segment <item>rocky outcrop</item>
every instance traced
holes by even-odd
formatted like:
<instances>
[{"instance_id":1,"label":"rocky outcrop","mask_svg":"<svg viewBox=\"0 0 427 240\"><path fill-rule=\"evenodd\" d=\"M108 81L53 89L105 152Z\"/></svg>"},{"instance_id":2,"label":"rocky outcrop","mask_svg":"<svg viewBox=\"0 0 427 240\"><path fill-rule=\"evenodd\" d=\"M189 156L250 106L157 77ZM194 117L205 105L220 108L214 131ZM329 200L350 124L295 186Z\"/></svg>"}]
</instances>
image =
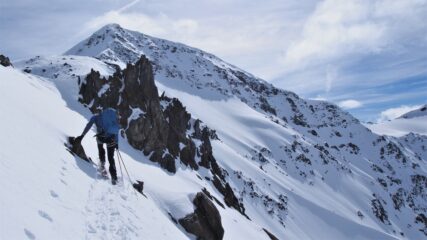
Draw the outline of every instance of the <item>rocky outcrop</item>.
<instances>
[{"instance_id":1,"label":"rocky outcrop","mask_svg":"<svg viewBox=\"0 0 427 240\"><path fill-rule=\"evenodd\" d=\"M68 151L73 155L78 157L88 162L92 162L92 161L86 154L82 145L81 144L81 140L79 140L74 137L68 137L68 143L64 145L66 146Z\"/></svg>"},{"instance_id":2,"label":"rocky outcrop","mask_svg":"<svg viewBox=\"0 0 427 240\"><path fill-rule=\"evenodd\" d=\"M268 235L271 240L279 240L276 236L264 228L263 227L264 232Z\"/></svg>"},{"instance_id":3,"label":"rocky outcrop","mask_svg":"<svg viewBox=\"0 0 427 240\"><path fill-rule=\"evenodd\" d=\"M242 203L238 199L235 195L230 185L225 178L227 172L219 166L216 160L213 155L212 150L210 139L210 135L212 134L206 126L200 133L201 137L200 139L202 142L199 153L201 158L199 165L208 169L210 169L213 176L213 180L212 181L215 187L224 197L224 201L228 207L232 207L238 211L243 215L249 219L249 218L245 213L245 209Z\"/></svg>"},{"instance_id":4,"label":"rocky outcrop","mask_svg":"<svg viewBox=\"0 0 427 240\"><path fill-rule=\"evenodd\" d=\"M181 219L177 220L183 227L186 231L197 236L197 239L202 240L216 240L223 239L224 234L224 230L222 226L221 219L219 212L211 200L203 193L199 192L194 199L193 203L195 207L195 211Z\"/></svg>"},{"instance_id":5,"label":"rocky outcrop","mask_svg":"<svg viewBox=\"0 0 427 240\"><path fill-rule=\"evenodd\" d=\"M107 78L101 76L100 73L92 70L83 81L79 79L80 94L79 101L93 112L97 109L116 108L119 115L119 121L129 143L134 148L140 150L149 157L151 161L156 162L164 169L172 173L176 172L176 160L180 161L185 165L197 170L200 166L211 170L213 178L213 184L224 196L224 202L246 216L244 208L235 195L231 187L226 181L226 171L219 166L213 155L210 139L218 139L216 132L203 125L201 121L192 119L190 114L178 99L168 97L163 94L159 97L157 88L154 81L152 66L149 60L142 55L140 60L134 64L128 64L125 70L117 69L113 75ZM201 141L200 147L196 145L193 139L197 139ZM200 162L195 161L200 158Z\"/></svg>"},{"instance_id":6,"label":"rocky outcrop","mask_svg":"<svg viewBox=\"0 0 427 240\"><path fill-rule=\"evenodd\" d=\"M9 58L5 56L0 54L0 65L5 66L3 67L13 66L11 63Z\"/></svg>"},{"instance_id":7,"label":"rocky outcrop","mask_svg":"<svg viewBox=\"0 0 427 240\"><path fill-rule=\"evenodd\" d=\"M135 189L140 193L143 194L144 184L144 182L142 181L137 180L136 183L134 183L132 184Z\"/></svg>"},{"instance_id":8,"label":"rocky outcrop","mask_svg":"<svg viewBox=\"0 0 427 240\"><path fill-rule=\"evenodd\" d=\"M173 101L164 112L161 106L157 88L154 81L152 66L148 59L142 56L139 61L134 64L128 64L126 68L122 72L119 68L109 79L100 76L99 72L93 71L86 77L85 81L80 82L80 101L92 111L109 107L117 108L119 115L120 123L125 132L127 139L131 146L137 149L142 150L145 155L151 154L150 160L159 163L161 167L173 173L176 171L175 161L180 155L179 142L183 143L187 150L184 151L186 163L195 168L197 167L191 150L195 151L194 143L186 135L187 125L191 116L177 99Z\"/></svg>"}]
</instances>

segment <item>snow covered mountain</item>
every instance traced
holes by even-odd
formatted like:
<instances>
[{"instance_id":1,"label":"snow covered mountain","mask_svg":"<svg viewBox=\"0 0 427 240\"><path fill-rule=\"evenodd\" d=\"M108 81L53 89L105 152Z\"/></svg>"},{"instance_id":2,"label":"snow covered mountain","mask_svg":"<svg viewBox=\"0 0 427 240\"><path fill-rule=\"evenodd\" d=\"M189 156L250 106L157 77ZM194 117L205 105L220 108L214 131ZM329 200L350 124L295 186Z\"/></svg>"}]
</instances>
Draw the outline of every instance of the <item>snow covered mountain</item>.
<instances>
[{"instance_id":1,"label":"snow covered mountain","mask_svg":"<svg viewBox=\"0 0 427 240\"><path fill-rule=\"evenodd\" d=\"M402 137L406 135L411 133L416 134L427 136L427 104L418 109L408 112L397 118L386 122L382 122L373 124L366 124L366 126L376 133L382 135L386 135L398 137Z\"/></svg>"},{"instance_id":2,"label":"snow covered mountain","mask_svg":"<svg viewBox=\"0 0 427 240\"><path fill-rule=\"evenodd\" d=\"M402 118L407 119L420 117L427 116L427 104L417 109L404 114L398 118L398 119Z\"/></svg>"},{"instance_id":3,"label":"snow covered mountain","mask_svg":"<svg viewBox=\"0 0 427 240\"><path fill-rule=\"evenodd\" d=\"M10 92L10 103L1 105L1 111L29 110L18 117L26 126L41 125L41 132L33 132L29 126L19 135L10 134L1 137L4 148L0 152L6 162L0 167L10 175L18 173L39 189L16 195L21 205L30 196L38 201L26 207L20 215L34 214L24 220L15 217L11 210L4 215L13 220L5 233L7 237L49 238L61 236L94 239L138 239L182 239L195 238L181 220L190 214L198 212L197 193L204 192L220 214L224 239L420 239L427 236L427 168L426 139L416 135L408 136L404 139L377 135L364 126L350 114L327 102L302 99L292 92L282 90L204 51L121 28L118 24L105 26L61 56L39 57L15 63L24 73L10 67L0 67L6 83L33 86L43 93L51 91L52 97L43 101L29 94L28 99L34 106L24 105L20 97L21 86L2 86L1 91ZM123 187L115 188L102 181L93 178L93 170L68 154L63 147L64 135L79 135L92 109L111 105L117 106L121 111L121 123L125 130L120 142L120 147L132 176L145 182L146 199L134 194L126 182ZM33 158L13 154L18 151L10 139L47 139L34 142L33 152L49 152L47 158L34 153ZM47 167L40 181L35 181L25 173L38 171L34 163L43 159ZM83 144L91 156L96 156L95 142L85 138ZM11 181L1 190L17 188L16 183ZM7 201L10 207L16 206L11 196ZM95 204L96 200L105 203L105 208ZM73 181L64 179L70 171ZM55 108L43 110L51 102ZM70 220L60 219L69 212ZM70 222L74 224L72 229L65 229ZM54 121L46 117L51 115L58 117ZM27 164L23 171L19 171L23 162ZM50 184L62 180L67 183ZM30 138L23 136L28 131ZM20 184L26 189L31 187Z\"/></svg>"}]
</instances>

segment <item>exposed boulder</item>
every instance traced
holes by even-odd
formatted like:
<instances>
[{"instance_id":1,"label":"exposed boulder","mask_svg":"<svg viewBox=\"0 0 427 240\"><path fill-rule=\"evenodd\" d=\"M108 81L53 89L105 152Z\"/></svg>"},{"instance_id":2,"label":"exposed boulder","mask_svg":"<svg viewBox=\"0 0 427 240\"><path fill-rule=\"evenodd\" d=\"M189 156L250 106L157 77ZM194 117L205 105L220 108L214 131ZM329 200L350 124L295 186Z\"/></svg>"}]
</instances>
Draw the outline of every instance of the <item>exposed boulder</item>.
<instances>
[{"instance_id":1,"label":"exposed boulder","mask_svg":"<svg viewBox=\"0 0 427 240\"><path fill-rule=\"evenodd\" d=\"M13 66L11 63L9 58L5 56L0 54L0 65L5 66L3 67Z\"/></svg>"},{"instance_id":2,"label":"exposed boulder","mask_svg":"<svg viewBox=\"0 0 427 240\"><path fill-rule=\"evenodd\" d=\"M132 184L135 189L142 194L143 194L144 182L142 181L137 180L136 183L134 183Z\"/></svg>"},{"instance_id":3,"label":"exposed boulder","mask_svg":"<svg viewBox=\"0 0 427 240\"><path fill-rule=\"evenodd\" d=\"M241 213L241 214L249 219L249 217L245 214L245 210L244 206L238 199L235 195L234 192L228 182L221 181L217 176L214 176L213 183L215 187L224 197L224 201L228 207L231 207L235 209Z\"/></svg>"},{"instance_id":4,"label":"exposed boulder","mask_svg":"<svg viewBox=\"0 0 427 240\"><path fill-rule=\"evenodd\" d=\"M79 157L84 160L88 162L92 162L92 161L86 154L82 145L81 146L81 141L80 141L74 137L68 137L68 142L69 143L65 144L69 152L74 155Z\"/></svg>"},{"instance_id":5,"label":"exposed boulder","mask_svg":"<svg viewBox=\"0 0 427 240\"><path fill-rule=\"evenodd\" d=\"M279 240L276 236L264 228L263 227L264 232L269 236L271 240Z\"/></svg>"},{"instance_id":6,"label":"exposed boulder","mask_svg":"<svg viewBox=\"0 0 427 240\"><path fill-rule=\"evenodd\" d=\"M216 240L223 239L224 234L224 230L222 226L221 219L219 212L211 200L203 193L199 191L193 201L196 210L192 213L177 221L183 226L186 231L197 236L197 239L202 240Z\"/></svg>"},{"instance_id":7,"label":"exposed boulder","mask_svg":"<svg viewBox=\"0 0 427 240\"><path fill-rule=\"evenodd\" d=\"M422 232L427 236L427 218L423 213L419 213L421 214L418 214L415 220L415 223L419 223L422 227L421 229L418 229Z\"/></svg>"}]
</instances>

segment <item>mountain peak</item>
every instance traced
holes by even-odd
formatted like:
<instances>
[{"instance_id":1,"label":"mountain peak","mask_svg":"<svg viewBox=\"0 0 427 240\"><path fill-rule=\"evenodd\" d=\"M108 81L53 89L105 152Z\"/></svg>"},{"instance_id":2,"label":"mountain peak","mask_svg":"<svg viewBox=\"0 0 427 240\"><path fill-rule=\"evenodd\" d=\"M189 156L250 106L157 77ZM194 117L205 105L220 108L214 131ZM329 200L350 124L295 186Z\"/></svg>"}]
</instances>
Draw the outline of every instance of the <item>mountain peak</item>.
<instances>
[{"instance_id":1,"label":"mountain peak","mask_svg":"<svg viewBox=\"0 0 427 240\"><path fill-rule=\"evenodd\" d=\"M122 29L122 28L119 24L115 23L110 23L101 28L102 29L108 28L109 29Z\"/></svg>"}]
</instances>

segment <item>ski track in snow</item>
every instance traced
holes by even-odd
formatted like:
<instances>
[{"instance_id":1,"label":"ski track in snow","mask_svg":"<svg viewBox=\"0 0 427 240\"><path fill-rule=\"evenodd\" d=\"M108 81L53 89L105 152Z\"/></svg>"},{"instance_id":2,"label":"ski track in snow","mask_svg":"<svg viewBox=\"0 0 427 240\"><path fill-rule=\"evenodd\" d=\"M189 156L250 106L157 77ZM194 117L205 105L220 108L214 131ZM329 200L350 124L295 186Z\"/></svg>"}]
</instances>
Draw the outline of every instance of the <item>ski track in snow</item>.
<instances>
[{"instance_id":1,"label":"ski track in snow","mask_svg":"<svg viewBox=\"0 0 427 240\"><path fill-rule=\"evenodd\" d=\"M97 178L91 186L88 195L88 200L85 208L87 216L86 219L86 234L85 239L89 240L94 239L136 239L139 237L138 233L138 228L133 219L127 213L127 217L121 214L122 211L127 211L137 219L138 217L132 213L132 209L126 206L126 202L132 194L128 193L123 182L120 182L114 186L108 181Z\"/></svg>"}]
</instances>

